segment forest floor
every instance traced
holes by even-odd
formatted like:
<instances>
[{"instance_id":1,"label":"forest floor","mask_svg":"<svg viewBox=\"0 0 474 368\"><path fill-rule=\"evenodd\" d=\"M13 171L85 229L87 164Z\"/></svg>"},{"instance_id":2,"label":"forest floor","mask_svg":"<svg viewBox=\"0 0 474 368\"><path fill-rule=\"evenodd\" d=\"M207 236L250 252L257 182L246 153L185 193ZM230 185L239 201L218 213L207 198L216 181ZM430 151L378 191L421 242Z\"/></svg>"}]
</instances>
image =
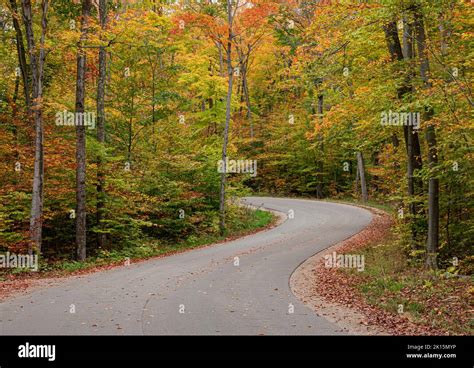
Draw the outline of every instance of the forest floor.
<instances>
[{"instance_id":1,"label":"forest floor","mask_svg":"<svg viewBox=\"0 0 474 368\"><path fill-rule=\"evenodd\" d=\"M268 211L258 210L253 210L240 218L238 223L228 224L228 233L224 236L207 234L191 237L186 240L172 244L165 244L155 241L144 242L142 246L111 252L106 252L96 257L89 257L86 261L82 262L71 260L40 265L40 270L36 272L18 269L5 269L0 275L0 300L4 299L9 296L36 286L49 285L62 278L73 276L77 276L110 269L155 258L159 258L185 252L193 249L206 247L227 242L268 229L275 226L279 223L279 217Z\"/></svg>"},{"instance_id":2,"label":"forest floor","mask_svg":"<svg viewBox=\"0 0 474 368\"><path fill-rule=\"evenodd\" d=\"M370 225L358 234L311 257L296 270L292 277L291 283L294 293L317 313L357 334L410 335L473 335L472 319L474 286L470 277L460 277L444 272L434 273L423 269L421 265L412 265L406 257L392 228L393 222L392 217L382 210L367 207L363 207L371 210L374 216ZM326 267L326 256L331 255L336 254L348 254L364 256L364 272L341 267Z\"/></svg>"}]
</instances>

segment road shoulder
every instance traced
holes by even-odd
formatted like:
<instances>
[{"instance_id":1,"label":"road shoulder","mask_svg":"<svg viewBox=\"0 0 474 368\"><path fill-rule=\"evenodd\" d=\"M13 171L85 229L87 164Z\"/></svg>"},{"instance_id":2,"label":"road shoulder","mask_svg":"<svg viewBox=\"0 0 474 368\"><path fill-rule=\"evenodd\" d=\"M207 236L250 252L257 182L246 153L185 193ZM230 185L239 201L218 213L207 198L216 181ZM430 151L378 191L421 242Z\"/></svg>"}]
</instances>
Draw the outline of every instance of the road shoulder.
<instances>
[{"instance_id":1,"label":"road shoulder","mask_svg":"<svg viewBox=\"0 0 474 368\"><path fill-rule=\"evenodd\" d=\"M367 317L361 310L355 309L350 301L347 305L336 301L327 295L319 288L320 284L315 279L320 272L331 271L324 268L324 256L334 252L341 253L352 244L359 242L363 240L369 241L385 235L391 224L389 215L382 211L368 207L364 207L372 212L373 218L370 224L359 233L312 256L302 263L292 274L289 281L290 287L295 296L318 315L339 326L347 333L357 335L389 335L390 331L379 325L369 324ZM347 293L346 299L351 299L352 290L345 289L344 285L334 285L335 289L334 292Z\"/></svg>"}]
</instances>

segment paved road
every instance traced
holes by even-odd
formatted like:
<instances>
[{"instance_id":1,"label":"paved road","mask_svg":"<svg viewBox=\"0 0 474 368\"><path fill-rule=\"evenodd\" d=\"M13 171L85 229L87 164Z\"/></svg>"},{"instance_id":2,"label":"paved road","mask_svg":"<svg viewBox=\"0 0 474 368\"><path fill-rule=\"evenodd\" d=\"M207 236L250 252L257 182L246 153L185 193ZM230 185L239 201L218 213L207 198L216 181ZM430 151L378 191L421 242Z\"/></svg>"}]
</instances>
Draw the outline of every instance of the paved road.
<instances>
[{"instance_id":1,"label":"paved road","mask_svg":"<svg viewBox=\"0 0 474 368\"><path fill-rule=\"evenodd\" d=\"M366 210L346 205L306 200L254 197L246 199L247 203L286 213L293 209L294 218L288 218L278 227L230 242L159 259L151 260L102 272L67 279L56 285L31 291L27 294L8 299L0 305L0 334L23 334L27 335L48 334L100 334L171 335L194 334L266 334L318 334L331 335L344 333L339 327L317 316L294 297L288 285L290 276L298 265L312 255L360 231L371 221L371 214ZM71 313L71 305L75 306L75 313ZM238 256L239 266L234 265Z\"/></svg>"}]
</instances>

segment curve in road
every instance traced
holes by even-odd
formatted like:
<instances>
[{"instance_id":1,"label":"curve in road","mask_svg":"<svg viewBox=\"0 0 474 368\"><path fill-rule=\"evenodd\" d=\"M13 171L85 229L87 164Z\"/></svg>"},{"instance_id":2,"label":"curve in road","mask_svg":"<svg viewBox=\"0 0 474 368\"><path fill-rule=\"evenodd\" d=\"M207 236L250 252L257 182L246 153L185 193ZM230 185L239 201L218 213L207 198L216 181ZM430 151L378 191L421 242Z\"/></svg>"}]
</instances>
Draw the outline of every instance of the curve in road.
<instances>
[{"instance_id":1,"label":"curve in road","mask_svg":"<svg viewBox=\"0 0 474 368\"><path fill-rule=\"evenodd\" d=\"M38 289L3 301L0 306L0 335L74 335L118 335L122 334L143 335L239 335L287 335L291 334L332 335L345 333L336 325L317 315L295 298L289 287L289 278L297 266L314 254L357 233L370 223L371 215L369 211L353 206L309 200L256 197L244 198L248 204L294 215L275 228L232 241L162 258L150 260L110 270L67 279L54 286Z\"/></svg>"}]
</instances>

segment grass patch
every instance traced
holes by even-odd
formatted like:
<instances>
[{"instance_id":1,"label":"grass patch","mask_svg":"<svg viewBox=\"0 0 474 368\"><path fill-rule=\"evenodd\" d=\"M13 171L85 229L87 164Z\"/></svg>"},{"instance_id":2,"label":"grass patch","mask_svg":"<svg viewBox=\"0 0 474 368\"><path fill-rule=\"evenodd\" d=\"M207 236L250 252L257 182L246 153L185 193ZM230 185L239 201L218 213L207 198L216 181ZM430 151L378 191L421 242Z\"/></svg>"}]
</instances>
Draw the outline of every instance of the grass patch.
<instances>
[{"instance_id":1,"label":"grass patch","mask_svg":"<svg viewBox=\"0 0 474 368\"><path fill-rule=\"evenodd\" d=\"M418 265L411 263L402 246L396 237L394 235L378 244L374 244L362 249L358 249L358 253L365 256L365 272L359 273L353 270L343 270L356 279L355 285L368 303L379 307L393 313L402 313L413 322L438 328L455 335L472 335L474 331L469 312L472 308L474 291L472 277L462 278L444 271L434 272L423 269Z\"/></svg>"}]
</instances>

